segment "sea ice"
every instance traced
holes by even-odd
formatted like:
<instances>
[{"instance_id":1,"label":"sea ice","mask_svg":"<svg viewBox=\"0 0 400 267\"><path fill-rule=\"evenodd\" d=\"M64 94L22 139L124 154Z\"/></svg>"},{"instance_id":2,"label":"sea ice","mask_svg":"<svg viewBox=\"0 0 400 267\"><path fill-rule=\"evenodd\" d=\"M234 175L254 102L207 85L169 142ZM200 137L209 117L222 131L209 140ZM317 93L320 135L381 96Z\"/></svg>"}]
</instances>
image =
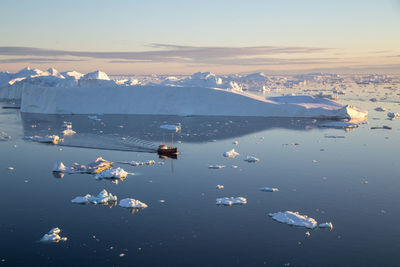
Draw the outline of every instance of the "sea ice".
<instances>
[{"instance_id":1,"label":"sea ice","mask_svg":"<svg viewBox=\"0 0 400 267\"><path fill-rule=\"evenodd\" d=\"M62 139L60 139L59 136L55 135L48 135L44 136L27 136L24 138L30 140L35 141L41 143L46 143L59 144L57 143L64 140Z\"/></svg>"},{"instance_id":2,"label":"sea ice","mask_svg":"<svg viewBox=\"0 0 400 267\"><path fill-rule=\"evenodd\" d=\"M247 156L247 158L243 160L248 162L251 163L255 163L259 161L259 159L253 156Z\"/></svg>"},{"instance_id":3,"label":"sea ice","mask_svg":"<svg viewBox=\"0 0 400 267\"><path fill-rule=\"evenodd\" d=\"M247 203L247 199L243 197L226 197L222 198L217 198L216 200L216 204L219 205L228 205L228 206L240 204L245 204Z\"/></svg>"},{"instance_id":4,"label":"sea ice","mask_svg":"<svg viewBox=\"0 0 400 267\"><path fill-rule=\"evenodd\" d=\"M260 191L269 192L277 192L280 190L277 188L263 187L262 188L261 186Z\"/></svg>"},{"instance_id":5,"label":"sea ice","mask_svg":"<svg viewBox=\"0 0 400 267\"><path fill-rule=\"evenodd\" d=\"M225 168L225 165L220 165L216 164L218 165L209 165L208 168L211 169L220 169Z\"/></svg>"},{"instance_id":6,"label":"sea ice","mask_svg":"<svg viewBox=\"0 0 400 267\"><path fill-rule=\"evenodd\" d=\"M126 208L139 209L147 208L148 206L144 203L138 200L132 199L134 198L126 198L121 200L120 201L119 206Z\"/></svg>"},{"instance_id":7,"label":"sea ice","mask_svg":"<svg viewBox=\"0 0 400 267\"><path fill-rule=\"evenodd\" d=\"M304 227L308 228L313 229L318 226L317 225L317 221L316 220L305 215L300 215L298 212L286 211L285 212L269 213L269 217L270 216L275 220L279 222L284 223L291 225Z\"/></svg>"},{"instance_id":8,"label":"sea ice","mask_svg":"<svg viewBox=\"0 0 400 267\"><path fill-rule=\"evenodd\" d=\"M117 196L115 196L110 193L108 193L104 188L97 196L93 196L89 194L88 194L84 196L79 196L71 200L72 203L81 204L91 203L96 204L106 204L110 202L116 202L117 200Z\"/></svg>"},{"instance_id":9,"label":"sea ice","mask_svg":"<svg viewBox=\"0 0 400 267\"><path fill-rule=\"evenodd\" d=\"M122 169L123 168L117 167L119 168L111 169L107 169L100 172L95 175L95 179L123 179L127 177L128 174L129 173Z\"/></svg>"},{"instance_id":10,"label":"sea ice","mask_svg":"<svg viewBox=\"0 0 400 267\"><path fill-rule=\"evenodd\" d=\"M43 242L54 242L65 241L68 239L65 237L60 237L59 234L62 231L57 227L52 229L48 232L48 233L44 235L40 241Z\"/></svg>"},{"instance_id":11,"label":"sea ice","mask_svg":"<svg viewBox=\"0 0 400 267\"><path fill-rule=\"evenodd\" d=\"M93 162L86 165L84 165L77 163L73 163L71 166L67 167L61 162L57 162L54 166L53 168L53 172L74 173L83 173L96 174L108 169L112 168L112 162L105 160L101 157L99 157Z\"/></svg>"},{"instance_id":12,"label":"sea ice","mask_svg":"<svg viewBox=\"0 0 400 267\"><path fill-rule=\"evenodd\" d=\"M320 228L330 228L332 231L333 227L333 224L330 222L325 222L327 223L322 223L317 226Z\"/></svg>"},{"instance_id":13,"label":"sea ice","mask_svg":"<svg viewBox=\"0 0 400 267\"><path fill-rule=\"evenodd\" d=\"M161 125L160 128L166 130L178 132L181 131L181 125Z\"/></svg>"},{"instance_id":14,"label":"sea ice","mask_svg":"<svg viewBox=\"0 0 400 267\"><path fill-rule=\"evenodd\" d=\"M226 157L230 158L234 158L239 155L241 155L233 149L232 149L228 151L223 153L223 156Z\"/></svg>"}]
</instances>

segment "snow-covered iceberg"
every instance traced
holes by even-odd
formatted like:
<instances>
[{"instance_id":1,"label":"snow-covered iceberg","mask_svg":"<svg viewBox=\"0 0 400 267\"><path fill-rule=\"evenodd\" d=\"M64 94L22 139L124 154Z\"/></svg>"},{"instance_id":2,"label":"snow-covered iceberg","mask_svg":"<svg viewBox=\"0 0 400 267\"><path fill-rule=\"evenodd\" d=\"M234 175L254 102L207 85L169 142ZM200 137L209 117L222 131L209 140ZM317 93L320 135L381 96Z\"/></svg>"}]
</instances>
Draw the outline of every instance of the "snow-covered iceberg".
<instances>
[{"instance_id":1,"label":"snow-covered iceberg","mask_svg":"<svg viewBox=\"0 0 400 267\"><path fill-rule=\"evenodd\" d=\"M59 233L62 231L57 227L56 228L52 228L49 232L42 237L40 241L43 242L52 242L67 241L67 237L60 237Z\"/></svg>"},{"instance_id":2,"label":"snow-covered iceberg","mask_svg":"<svg viewBox=\"0 0 400 267\"><path fill-rule=\"evenodd\" d=\"M82 173L97 174L102 172L105 170L112 168L112 162L105 160L101 157L100 157L95 160L95 161L85 165L77 163L73 163L71 166L67 167L61 162L56 162L54 166L52 171L54 172L69 173L73 174L74 173Z\"/></svg>"},{"instance_id":3,"label":"snow-covered iceberg","mask_svg":"<svg viewBox=\"0 0 400 267\"><path fill-rule=\"evenodd\" d=\"M123 168L117 167L119 168L111 169L107 169L100 172L95 175L95 179L125 179L129 173L122 169Z\"/></svg>"},{"instance_id":4,"label":"snow-covered iceberg","mask_svg":"<svg viewBox=\"0 0 400 267\"><path fill-rule=\"evenodd\" d=\"M120 201L119 206L126 208L135 209L143 209L148 207L147 204L144 203L138 200L131 198L125 198Z\"/></svg>"},{"instance_id":5,"label":"snow-covered iceberg","mask_svg":"<svg viewBox=\"0 0 400 267\"><path fill-rule=\"evenodd\" d=\"M269 213L269 217L270 216L275 220L279 222L284 223L291 225L309 228L314 229L318 224L316 220L305 215L302 215L297 212L287 211L283 212L271 213Z\"/></svg>"},{"instance_id":6,"label":"snow-covered iceberg","mask_svg":"<svg viewBox=\"0 0 400 267\"><path fill-rule=\"evenodd\" d=\"M113 195L110 193L108 193L104 188L97 196L93 196L89 194L82 196L75 197L75 198L71 200L72 203L79 204L86 204L90 202L90 203L97 204L107 204L111 202L116 202L117 200L117 196Z\"/></svg>"},{"instance_id":7,"label":"snow-covered iceberg","mask_svg":"<svg viewBox=\"0 0 400 267\"><path fill-rule=\"evenodd\" d=\"M228 151L223 153L223 156L229 158L234 158L239 155L241 155L233 149L232 149Z\"/></svg>"}]
</instances>

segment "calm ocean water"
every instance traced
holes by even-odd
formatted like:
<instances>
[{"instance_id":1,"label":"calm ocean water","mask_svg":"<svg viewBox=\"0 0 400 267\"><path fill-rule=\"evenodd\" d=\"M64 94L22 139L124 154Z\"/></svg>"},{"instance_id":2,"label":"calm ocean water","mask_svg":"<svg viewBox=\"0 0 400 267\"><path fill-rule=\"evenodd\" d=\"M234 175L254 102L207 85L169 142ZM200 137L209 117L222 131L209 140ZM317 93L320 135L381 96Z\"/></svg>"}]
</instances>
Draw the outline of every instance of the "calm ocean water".
<instances>
[{"instance_id":1,"label":"calm ocean water","mask_svg":"<svg viewBox=\"0 0 400 267\"><path fill-rule=\"evenodd\" d=\"M400 120L388 121L385 113L374 112L372 103L360 102L361 106L370 110L369 123L351 131L318 127L319 121L304 119L144 116L100 116L101 122L90 120L85 116L55 116L22 114L16 109L0 109L0 130L11 136L10 140L0 141L0 201L1 205L0 234L0 266L279 266L399 266L400 234L398 224L400 217L400 170L399 166ZM133 167L128 165L114 164L136 174L116 184L106 180L97 181L89 174L66 175L62 178L55 178L51 172L54 162L61 161L66 164L91 162L100 156L111 161L164 161L163 165ZM118 206L78 205L70 203L73 197L99 193L103 188L122 199L130 196L145 203L150 207L134 213ZM297 211L321 222L332 221L334 229L307 229L285 225L271 219L267 213L288 210ZM172 124L182 122L182 133L174 135L180 152L177 160L159 158L154 150L157 145L170 139L170 135L158 127L162 124ZM24 136L51 134L60 135L64 121L72 122L76 135L65 138L65 143L58 145L47 145L24 140ZM45 244L37 241L53 227L61 227L61 236L69 237L67 242ZM247 205L224 207L215 205L216 197L244 196L248 201ZM233 148L241 154L235 159L223 158L222 153ZM263 186L278 187L280 192L271 193L258 191ZM260 158L259 163L248 163L243 160L248 154ZM390 125L394 130L370 130L371 126ZM210 164L227 165L224 169L215 170L207 169ZM400 105L388 103L386 107L398 109ZM216 189L217 183L226 186L221 190ZM344 138L327 138L326 136L344 136ZM1 106L10 105L2 101Z\"/></svg>"}]
</instances>

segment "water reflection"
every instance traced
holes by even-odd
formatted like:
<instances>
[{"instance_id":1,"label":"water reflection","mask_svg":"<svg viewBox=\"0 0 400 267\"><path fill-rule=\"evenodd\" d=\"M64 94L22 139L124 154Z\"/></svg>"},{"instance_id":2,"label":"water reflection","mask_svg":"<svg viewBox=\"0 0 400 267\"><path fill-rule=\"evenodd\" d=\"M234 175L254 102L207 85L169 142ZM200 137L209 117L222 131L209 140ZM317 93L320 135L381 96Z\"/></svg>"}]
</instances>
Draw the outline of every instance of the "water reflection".
<instances>
[{"instance_id":1,"label":"water reflection","mask_svg":"<svg viewBox=\"0 0 400 267\"><path fill-rule=\"evenodd\" d=\"M102 121L91 120L85 115L50 115L21 113L24 135L29 136L39 135L39 136L56 134L61 136L62 127L66 121L71 122L73 129L77 134L64 137L64 141L59 145L101 149L146 152L155 153L160 142L168 143L170 139L169 133L160 129L160 125L182 123L182 131L175 134L175 139L179 142L194 142L199 143L234 138L262 131L279 128L295 130L309 130L318 127L318 121L312 119L286 118L240 117L191 116L187 117L173 116L139 115L106 115L98 116Z\"/></svg>"}]
</instances>

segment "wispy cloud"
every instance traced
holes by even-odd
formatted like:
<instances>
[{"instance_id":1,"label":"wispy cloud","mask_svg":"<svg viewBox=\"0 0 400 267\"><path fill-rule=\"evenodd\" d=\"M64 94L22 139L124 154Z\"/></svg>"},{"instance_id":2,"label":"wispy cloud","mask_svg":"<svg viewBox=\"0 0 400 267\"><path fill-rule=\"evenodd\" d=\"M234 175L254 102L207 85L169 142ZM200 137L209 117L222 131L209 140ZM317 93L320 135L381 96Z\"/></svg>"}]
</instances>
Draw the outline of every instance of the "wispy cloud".
<instances>
[{"instance_id":1,"label":"wispy cloud","mask_svg":"<svg viewBox=\"0 0 400 267\"><path fill-rule=\"evenodd\" d=\"M165 44L150 44L151 49L147 51L109 52L76 51L62 50L46 49L30 47L0 47L0 56L40 57L45 61L49 62L57 60L61 61L61 57L73 57L91 59L106 59L110 63L137 63L150 62L157 63L170 62L196 64L227 65L259 65L282 64L312 64L318 61L320 63L327 59L320 58L284 59L278 57L281 56L286 57L289 55L296 57L303 55L307 55L324 52L332 49L319 47L305 47L295 46L291 47L279 46L262 46L240 47L185 46ZM6 63L7 58L0 62Z\"/></svg>"},{"instance_id":2,"label":"wispy cloud","mask_svg":"<svg viewBox=\"0 0 400 267\"><path fill-rule=\"evenodd\" d=\"M17 57L19 58L14 58L0 59L0 64L13 63L35 63L39 64L46 63L67 62L76 62L85 61L82 59L73 59L53 58L30 58L22 57L24 58Z\"/></svg>"}]
</instances>

